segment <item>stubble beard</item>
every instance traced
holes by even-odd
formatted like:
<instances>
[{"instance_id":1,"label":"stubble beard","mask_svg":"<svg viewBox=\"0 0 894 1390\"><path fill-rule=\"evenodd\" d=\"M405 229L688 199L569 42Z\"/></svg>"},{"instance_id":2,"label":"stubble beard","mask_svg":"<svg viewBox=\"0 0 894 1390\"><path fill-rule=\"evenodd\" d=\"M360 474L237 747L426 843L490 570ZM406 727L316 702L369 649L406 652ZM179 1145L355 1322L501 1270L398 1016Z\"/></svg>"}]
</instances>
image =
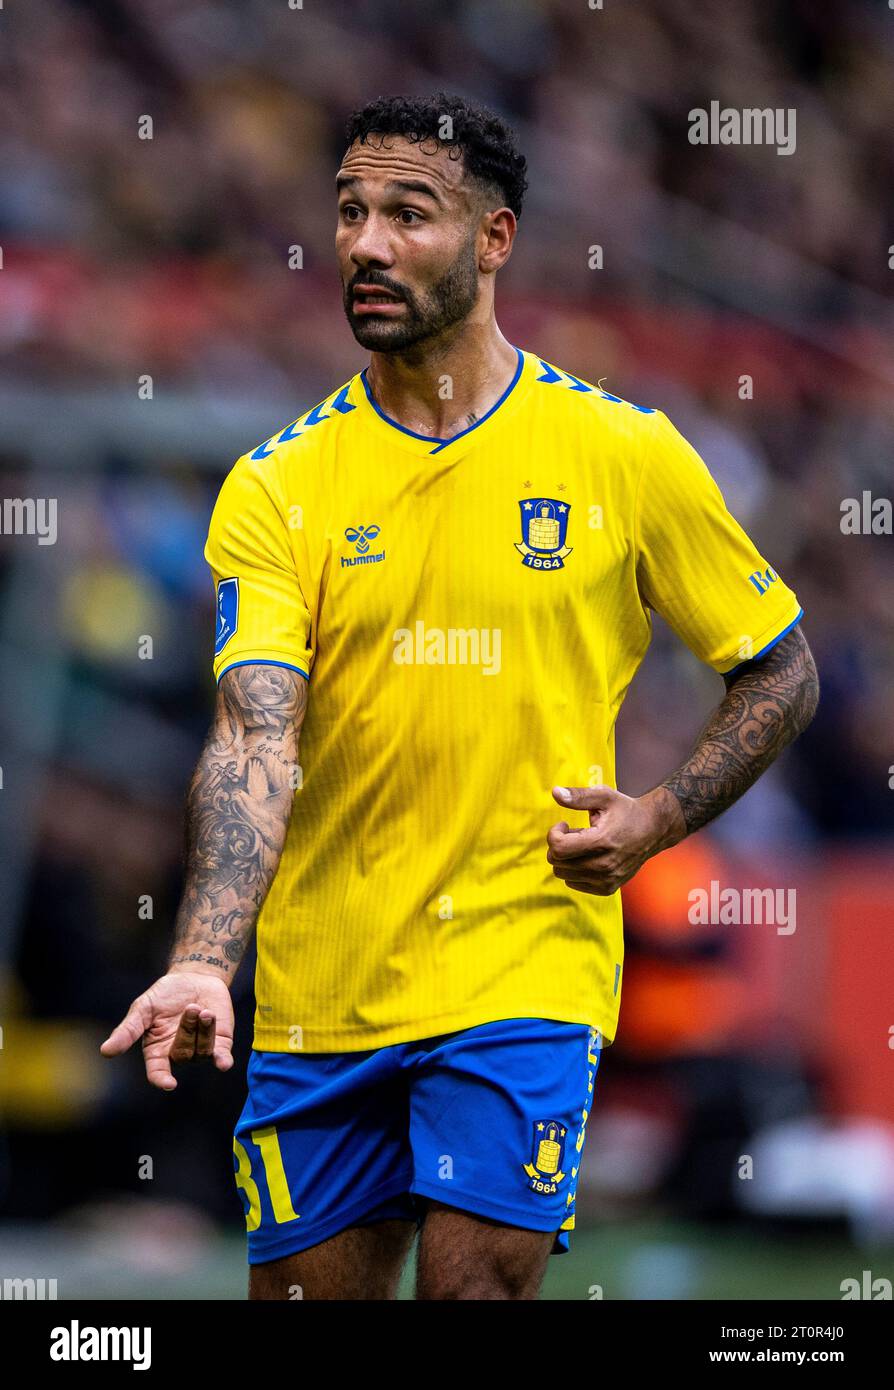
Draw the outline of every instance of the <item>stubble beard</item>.
<instances>
[{"instance_id":1,"label":"stubble beard","mask_svg":"<svg viewBox=\"0 0 894 1390\"><path fill-rule=\"evenodd\" d=\"M344 308L352 332L357 342L366 350L387 353L399 353L425 341L436 338L468 316L477 301L478 279L473 240L469 240L442 278L430 289L422 300L406 289L399 289L406 309L400 320L369 318L355 315L351 290L344 291ZM380 283L373 274L370 284ZM393 289L397 287L385 284L383 288Z\"/></svg>"}]
</instances>

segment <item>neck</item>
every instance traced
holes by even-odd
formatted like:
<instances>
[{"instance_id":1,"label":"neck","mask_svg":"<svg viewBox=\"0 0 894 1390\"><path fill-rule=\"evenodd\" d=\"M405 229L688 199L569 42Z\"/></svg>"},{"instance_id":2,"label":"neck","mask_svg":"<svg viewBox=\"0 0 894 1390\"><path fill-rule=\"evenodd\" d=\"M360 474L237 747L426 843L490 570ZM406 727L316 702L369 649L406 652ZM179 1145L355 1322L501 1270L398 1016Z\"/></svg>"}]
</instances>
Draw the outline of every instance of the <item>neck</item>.
<instances>
[{"instance_id":1,"label":"neck","mask_svg":"<svg viewBox=\"0 0 894 1390\"><path fill-rule=\"evenodd\" d=\"M518 361L516 349L505 339L492 317L485 323L464 322L447 337L416 345L405 353L372 353L366 379L379 408L405 428L440 439L450 438L473 425L493 406L508 387L514 375Z\"/></svg>"}]
</instances>

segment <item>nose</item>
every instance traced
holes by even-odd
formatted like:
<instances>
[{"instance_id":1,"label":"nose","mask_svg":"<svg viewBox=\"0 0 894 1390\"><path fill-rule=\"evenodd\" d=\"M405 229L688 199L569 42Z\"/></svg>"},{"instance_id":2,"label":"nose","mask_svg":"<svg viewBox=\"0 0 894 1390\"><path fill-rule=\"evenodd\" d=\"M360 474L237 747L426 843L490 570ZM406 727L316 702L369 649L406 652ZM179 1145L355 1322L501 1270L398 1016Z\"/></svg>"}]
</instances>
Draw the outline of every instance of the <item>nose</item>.
<instances>
[{"instance_id":1,"label":"nose","mask_svg":"<svg viewBox=\"0 0 894 1390\"><path fill-rule=\"evenodd\" d=\"M391 251L387 220L369 212L366 218L351 242L350 259L360 270L373 265L380 267L387 267L393 264L393 256Z\"/></svg>"}]
</instances>

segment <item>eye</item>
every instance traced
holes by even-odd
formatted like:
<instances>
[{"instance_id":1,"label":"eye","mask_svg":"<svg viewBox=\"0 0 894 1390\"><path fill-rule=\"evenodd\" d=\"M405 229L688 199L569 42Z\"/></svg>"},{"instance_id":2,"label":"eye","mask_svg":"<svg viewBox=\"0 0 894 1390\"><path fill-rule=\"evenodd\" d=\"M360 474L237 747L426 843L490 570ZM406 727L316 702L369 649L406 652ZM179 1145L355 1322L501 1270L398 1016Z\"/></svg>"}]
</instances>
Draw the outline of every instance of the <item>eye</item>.
<instances>
[{"instance_id":1,"label":"eye","mask_svg":"<svg viewBox=\"0 0 894 1390\"><path fill-rule=\"evenodd\" d=\"M361 210L357 205L345 204L340 210L341 215L345 221L352 222L358 220L361 215Z\"/></svg>"},{"instance_id":2,"label":"eye","mask_svg":"<svg viewBox=\"0 0 894 1390\"><path fill-rule=\"evenodd\" d=\"M399 212L398 217L402 224L406 226L416 225L415 221L405 220L408 219L414 219L423 220L421 214L416 210L408 208L404 208Z\"/></svg>"}]
</instances>

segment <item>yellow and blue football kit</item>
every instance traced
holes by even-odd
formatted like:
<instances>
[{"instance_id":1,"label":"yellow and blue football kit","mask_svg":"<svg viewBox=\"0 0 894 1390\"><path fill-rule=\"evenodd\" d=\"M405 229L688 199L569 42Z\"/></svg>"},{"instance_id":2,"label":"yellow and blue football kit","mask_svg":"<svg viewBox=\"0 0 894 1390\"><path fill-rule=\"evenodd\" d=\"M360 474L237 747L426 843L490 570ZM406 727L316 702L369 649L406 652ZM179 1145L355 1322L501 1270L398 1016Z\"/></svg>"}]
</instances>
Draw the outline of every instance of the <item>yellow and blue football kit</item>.
<instances>
[{"instance_id":1,"label":"yellow and blue football kit","mask_svg":"<svg viewBox=\"0 0 894 1390\"><path fill-rule=\"evenodd\" d=\"M299 753L302 772L280 865L259 915L254 1054L289 1054L298 1065L320 1054L359 1055L462 1034L505 1020L541 1020L593 1030L610 1043L617 1027L623 968L621 897L577 893L555 878L546 857L546 834L558 817L585 827L586 812L557 812L551 787L615 784L614 729L621 703L649 645L655 609L699 659L723 674L770 649L802 617L797 598L733 518L704 462L660 411L630 404L520 349L515 376L501 400L474 425L448 441L415 434L382 413L363 372L237 462L222 485L205 546L217 593L216 678L242 663L281 663L311 682ZM534 1197L515 1152L505 1163L508 1187ZM509 1206L499 1178L486 1184L496 1209ZM547 1104L530 1124L557 1121ZM256 1106L250 1123L263 1132L265 1120Z\"/></svg>"}]
</instances>

